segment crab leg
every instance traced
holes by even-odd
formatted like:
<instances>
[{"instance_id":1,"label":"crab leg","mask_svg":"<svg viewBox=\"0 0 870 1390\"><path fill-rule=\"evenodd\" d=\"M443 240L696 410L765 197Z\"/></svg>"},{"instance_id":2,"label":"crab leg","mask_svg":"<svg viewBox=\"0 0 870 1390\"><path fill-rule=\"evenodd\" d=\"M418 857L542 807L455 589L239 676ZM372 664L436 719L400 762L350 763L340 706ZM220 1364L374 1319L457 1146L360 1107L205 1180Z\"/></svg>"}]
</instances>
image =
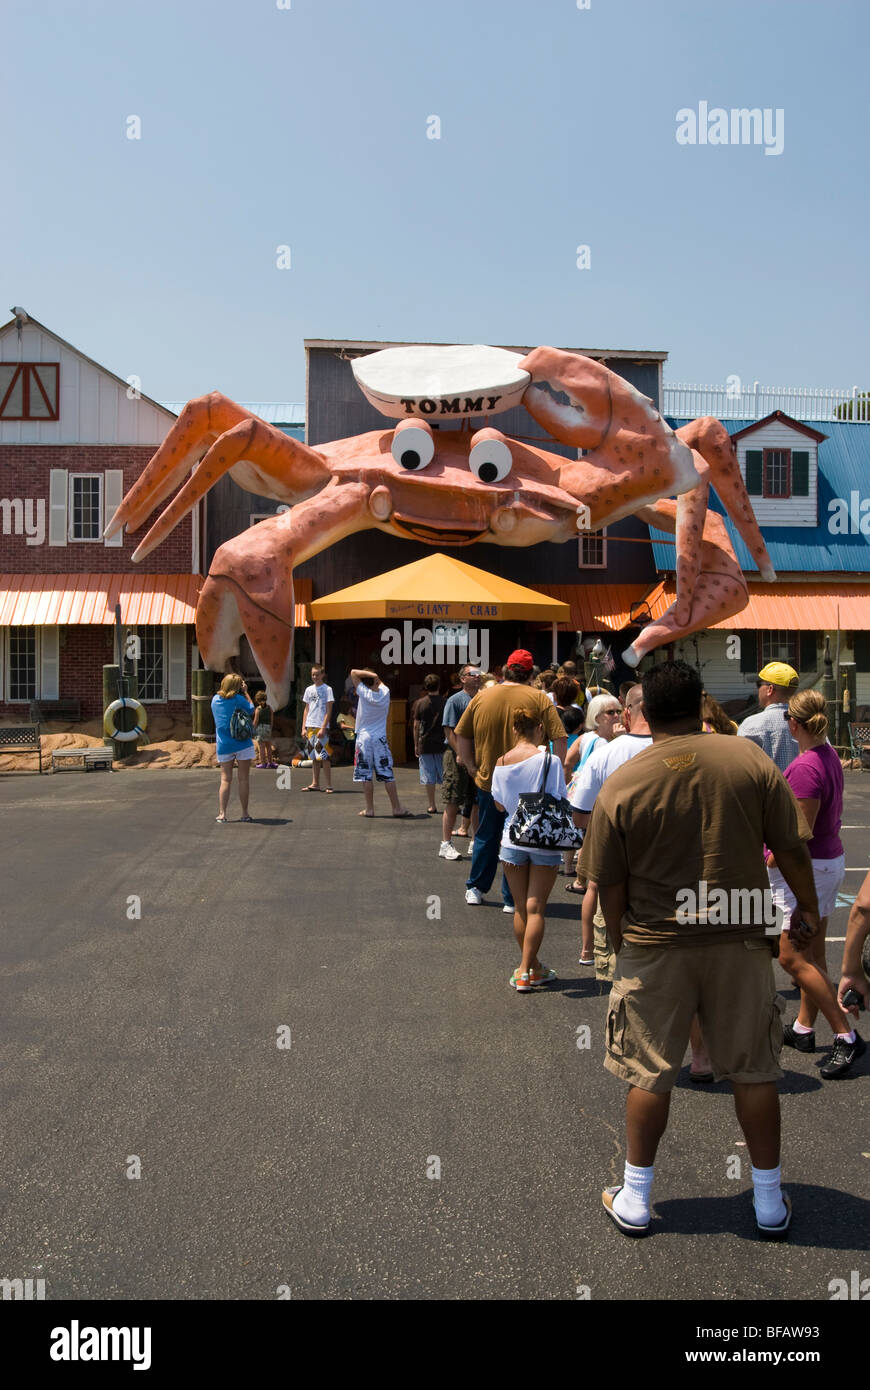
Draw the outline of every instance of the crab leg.
<instances>
[{"instance_id":1,"label":"crab leg","mask_svg":"<svg viewBox=\"0 0 870 1390\"><path fill-rule=\"evenodd\" d=\"M690 595L678 597L661 618L645 626L639 636L622 655L626 664L633 667L650 651L741 612L748 600L748 589L722 518L717 513L707 512L703 524L703 532L693 542L699 558L697 581ZM681 541L679 503L668 499L638 510L637 516L648 525L677 535L678 547Z\"/></svg>"},{"instance_id":2,"label":"crab leg","mask_svg":"<svg viewBox=\"0 0 870 1390\"><path fill-rule=\"evenodd\" d=\"M197 605L196 621L197 641L207 668L223 672L238 653L240 635L246 634L266 686L268 703L277 710L287 704L292 678L294 592L292 576L294 567L348 535L376 524L366 506L369 490L367 483L333 483L316 496L294 506L292 511L261 522L222 545L215 554Z\"/></svg>"},{"instance_id":3,"label":"crab leg","mask_svg":"<svg viewBox=\"0 0 870 1390\"><path fill-rule=\"evenodd\" d=\"M762 578L767 581L775 580L776 576L744 484L732 438L722 423L713 417L701 417L676 430L677 437L695 451L705 459L710 468L710 479L757 565Z\"/></svg>"}]
</instances>

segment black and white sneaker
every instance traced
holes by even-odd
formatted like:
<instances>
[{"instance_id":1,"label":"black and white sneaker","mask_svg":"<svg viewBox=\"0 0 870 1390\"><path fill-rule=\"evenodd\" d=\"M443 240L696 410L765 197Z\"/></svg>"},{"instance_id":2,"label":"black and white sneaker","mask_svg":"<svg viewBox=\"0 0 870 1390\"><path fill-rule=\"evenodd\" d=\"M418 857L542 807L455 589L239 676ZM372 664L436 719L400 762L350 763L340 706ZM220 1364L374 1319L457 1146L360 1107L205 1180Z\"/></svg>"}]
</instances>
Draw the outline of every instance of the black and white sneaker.
<instances>
[{"instance_id":1,"label":"black and white sneaker","mask_svg":"<svg viewBox=\"0 0 870 1390\"><path fill-rule=\"evenodd\" d=\"M796 1033L792 1022L785 1025L783 1032L783 1045L807 1053L815 1050L815 1032L805 1033Z\"/></svg>"},{"instance_id":2,"label":"black and white sneaker","mask_svg":"<svg viewBox=\"0 0 870 1390\"><path fill-rule=\"evenodd\" d=\"M846 1074L851 1068L855 1061L866 1052L866 1042L856 1033L854 1042L849 1042L842 1038L836 1039L827 1062L820 1069L821 1076L826 1079L838 1079Z\"/></svg>"}]
</instances>

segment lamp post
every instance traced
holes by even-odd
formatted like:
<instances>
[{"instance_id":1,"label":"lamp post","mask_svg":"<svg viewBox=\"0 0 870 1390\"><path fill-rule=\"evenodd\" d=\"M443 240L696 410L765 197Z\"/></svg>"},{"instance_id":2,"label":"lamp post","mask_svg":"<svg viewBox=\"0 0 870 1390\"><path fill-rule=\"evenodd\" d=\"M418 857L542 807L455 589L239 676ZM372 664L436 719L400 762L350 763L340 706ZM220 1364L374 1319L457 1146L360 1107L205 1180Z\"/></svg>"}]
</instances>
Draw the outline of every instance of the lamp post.
<instances>
[{"instance_id":1,"label":"lamp post","mask_svg":"<svg viewBox=\"0 0 870 1390\"><path fill-rule=\"evenodd\" d=\"M826 704L826 709L829 729L835 732L835 738L838 738L837 726L838 722L838 712L837 689L833 671L833 662L830 647L830 634L826 633L823 659L822 678L822 691Z\"/></svg>"}]
</instances>

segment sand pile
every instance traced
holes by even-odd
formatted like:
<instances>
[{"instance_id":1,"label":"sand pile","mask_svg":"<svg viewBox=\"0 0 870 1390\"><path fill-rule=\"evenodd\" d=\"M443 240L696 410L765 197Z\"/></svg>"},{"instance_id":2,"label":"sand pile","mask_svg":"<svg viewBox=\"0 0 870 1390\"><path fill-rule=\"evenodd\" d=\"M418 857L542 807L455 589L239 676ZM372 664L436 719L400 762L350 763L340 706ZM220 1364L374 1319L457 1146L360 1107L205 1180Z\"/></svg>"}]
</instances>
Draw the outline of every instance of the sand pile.
<instances>
[{"instance_id":1,"label":"sand pile","mask_svg":"<svg viewBox=\"0 0 870 1390\"><path fill-rule=\"evenodd\" d=\"M176 736L190 728L185 722L166 715L159 715L149 722L148 732L154 739L140 748L132 758L114 761L114 770L216 768L215 744ZM101 720L91 720L78 725L53 723L42 725L41 738L43 771L51 768L51 750L64 748L103 746ZM38 772L39 766L37 753L0 753L0 771ZM279 760L289 762L295 744L292 739L277 737L274 741Z\"/></svg>"}]
</instances>

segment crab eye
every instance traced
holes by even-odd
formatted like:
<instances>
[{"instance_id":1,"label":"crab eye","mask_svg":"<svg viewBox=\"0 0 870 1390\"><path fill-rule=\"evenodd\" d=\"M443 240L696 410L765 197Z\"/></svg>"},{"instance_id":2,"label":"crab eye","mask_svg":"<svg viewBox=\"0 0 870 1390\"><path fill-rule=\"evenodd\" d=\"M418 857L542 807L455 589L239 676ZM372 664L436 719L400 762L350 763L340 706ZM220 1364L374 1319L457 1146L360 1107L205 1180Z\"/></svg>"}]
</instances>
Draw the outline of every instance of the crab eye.
<instances>
[{"instance_id":1,"label":"crab eye","mask_svg":"<svg viewBox=\"0 0 870 1390\"><path fill-rule=\"evenodd\" d=\"M501 482L510 473L512 466L512 456L507 440L498 430L486 428L479 431L473 436L469 456L469 466L478 478L485 483Z\"/></svg>"},{"instance_id":2,"label":"crab eye","mask_svg":"<svg viewBox=\"0 0 870 1390\"><path fill-rule=\"evenodd\" d=\"M405 470L418 471L426 467L434 456L435 448L433 432L427 422L406 420L401 422L394 431L391 443L391 455Z\"/></svg>"}]
</instances>

